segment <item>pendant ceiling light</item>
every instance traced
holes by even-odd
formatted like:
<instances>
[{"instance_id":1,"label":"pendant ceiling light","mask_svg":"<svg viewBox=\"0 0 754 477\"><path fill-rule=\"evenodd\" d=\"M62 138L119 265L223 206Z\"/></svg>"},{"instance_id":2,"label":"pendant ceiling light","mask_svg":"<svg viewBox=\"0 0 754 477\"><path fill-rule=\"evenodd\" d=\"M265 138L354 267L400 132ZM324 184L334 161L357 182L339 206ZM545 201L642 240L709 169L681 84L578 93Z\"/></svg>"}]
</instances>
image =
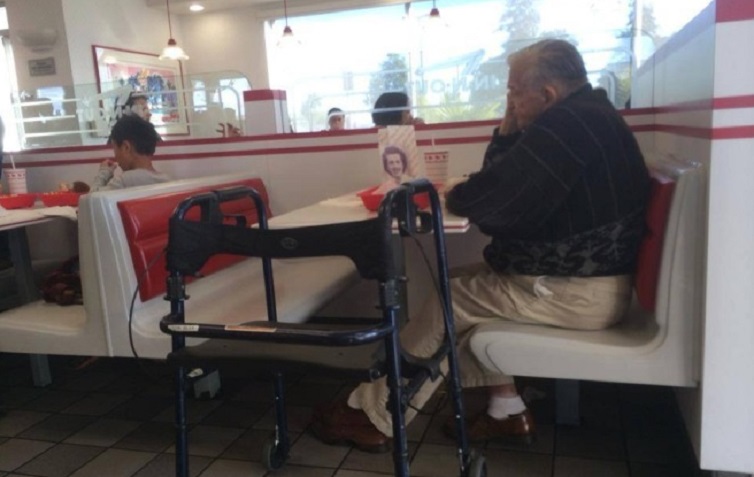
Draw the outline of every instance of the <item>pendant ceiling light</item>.
<instances>
[{"instance_id":1,"label":"pendant ceiling light","mask_svg":"<svg viewBox=\"0 0 754 477\"><path fill-rule=\"evenodd\" d=\"M167 45L163 50L159 58L161 61L166 59L184 61L189 59L188 55L184 52L182 48L177 45L177 43L173 37L169 1L171 0L166 0L167 11L169 30L169 39Z\"/></svg>"},{"instance_id":2,"label":"pendant ceiling light","mask_svg":"<svg viewBox=\"0 0 754 477\"><path fill-rule=\"evenodd\" d=\"M436 0L433 0L433 6L430 12L429 17L430 20L440 20L440 14L439 10L436 6Z\"/></svg>"},{"instance_id":3,"label":"pendant ceiling light","mask_svg":"<svg viewBox=\"0 0 754 477\"><path fill-rule=\"evenodd\" d=\"M284 2L284 7L285 25L282 36L278 42L276 46L285 48L291 46L300 45L300 41L295 38L292 30L288 23L287 4L287 0L283 0Z\"/></svg>"}]
</instances>

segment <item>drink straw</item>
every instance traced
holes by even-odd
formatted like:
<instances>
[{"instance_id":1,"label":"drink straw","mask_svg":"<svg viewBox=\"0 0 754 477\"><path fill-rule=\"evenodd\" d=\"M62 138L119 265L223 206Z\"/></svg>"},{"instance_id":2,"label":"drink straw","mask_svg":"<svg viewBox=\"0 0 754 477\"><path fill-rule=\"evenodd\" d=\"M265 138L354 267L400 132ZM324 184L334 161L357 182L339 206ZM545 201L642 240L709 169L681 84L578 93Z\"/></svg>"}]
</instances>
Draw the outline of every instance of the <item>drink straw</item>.
<instances>
[{"instance_id":1,"label":"drink straw","mask_svg":"<svg viewBox=\"0 0 754 477\"><path fill-rule=\"evenodd\" d=\"M12 154L9 154L10 159L12 166L13 169L17 169L16 168L13 156Z\"/></svg>"}]
</instances>

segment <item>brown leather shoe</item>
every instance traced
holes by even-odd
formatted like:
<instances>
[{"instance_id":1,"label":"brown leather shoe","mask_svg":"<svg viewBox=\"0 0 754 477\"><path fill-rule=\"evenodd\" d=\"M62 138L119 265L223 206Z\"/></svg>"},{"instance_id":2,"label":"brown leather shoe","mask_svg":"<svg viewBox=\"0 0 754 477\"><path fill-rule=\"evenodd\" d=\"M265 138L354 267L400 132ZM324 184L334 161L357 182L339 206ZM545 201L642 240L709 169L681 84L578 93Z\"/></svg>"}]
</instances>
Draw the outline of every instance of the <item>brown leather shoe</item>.
<instances>
[{"instance_id":1,"label":"brown leather shoe","mask_svg":"<svg viewBox=\"0 0 754 477\"><path fill-rule=\"evenodd\" d=\"M315 408L310 428L315 437L329 445L347 444L352 445L363 451L373 453L381 453L388 452L391 448L391 439L377 429L363 411L350 408L345 402L338 402L334 404Z\"/></svg>"},{"instance_id":2,"label":"brown leather shoe","mask_svg":"<svg viewBox=\"0 0 754 477\"><path fill-rule=\"evenodd\" d=\"M536 435L534 420L528 409L521 413L499 420L491 417L484 411L466 422L469 440L473 443L480 443L492 440L501 442L530 445L535 441ZM455 439L457 433L454 419L452 415L444 424L443 429L447 436Z\"/></svg>"}]
</instances>

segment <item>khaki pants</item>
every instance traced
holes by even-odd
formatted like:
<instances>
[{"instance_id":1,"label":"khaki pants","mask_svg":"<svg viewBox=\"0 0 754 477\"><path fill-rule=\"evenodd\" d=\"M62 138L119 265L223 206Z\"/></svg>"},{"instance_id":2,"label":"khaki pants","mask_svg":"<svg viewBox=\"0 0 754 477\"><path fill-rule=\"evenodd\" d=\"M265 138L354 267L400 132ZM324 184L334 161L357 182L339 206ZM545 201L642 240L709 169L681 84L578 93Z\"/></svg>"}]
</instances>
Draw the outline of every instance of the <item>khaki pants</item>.
<instances>
[{"instance_id":1,"label":"khaki pants","mask_svg":"<svg viewBox=\"0 0 754 477\"><path fill-rule=\"evenodd\" d=\"M619 321L628 307L631 297L631 280L629 275L619 276L582 278L576 277L543 277L497 274L485 264L454 270L451 274L450 286L454 312L461 383L463 387L480 387L514 383L512 377L483 367L471 352L469 345L470 333L476 325L503 320L583 330L603 329ZM401 332L401 343L408 352L420 357L429 357L443 340L444 329L440 300L433 292L419 313L412 313L409 321ZM350 394L348 402L350 407L363 410L378 429L388 436L392 436L392 420L386 408L388 393L385 377L374 382L361 384ZM428 380L412 400L412 405L419 409L426 403L439 385L441 379L432 382ZM417 413L409 407L405 418L409 423Z\"/></svg>"}]
</instances>

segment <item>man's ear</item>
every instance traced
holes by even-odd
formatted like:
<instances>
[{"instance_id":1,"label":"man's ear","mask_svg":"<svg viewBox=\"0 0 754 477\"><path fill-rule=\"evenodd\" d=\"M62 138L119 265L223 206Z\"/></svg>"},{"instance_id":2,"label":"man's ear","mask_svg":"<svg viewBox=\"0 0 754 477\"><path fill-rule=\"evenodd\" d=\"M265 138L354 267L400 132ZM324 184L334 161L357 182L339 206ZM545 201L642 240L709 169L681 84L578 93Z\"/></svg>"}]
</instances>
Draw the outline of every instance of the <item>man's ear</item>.
<instances>
[{"instance_id":1,"label":"man's ear","mask_svg":"<svg viewBox=\"0 0 754 477\"><path fill-rule=\"evenodd\" d=\"M548 84L543 87L543 95L545 100L545 104L547 107L551 106L556 103L560 100L562 95L561 90L554 85Z\"/></svg>"}]
</instances>

